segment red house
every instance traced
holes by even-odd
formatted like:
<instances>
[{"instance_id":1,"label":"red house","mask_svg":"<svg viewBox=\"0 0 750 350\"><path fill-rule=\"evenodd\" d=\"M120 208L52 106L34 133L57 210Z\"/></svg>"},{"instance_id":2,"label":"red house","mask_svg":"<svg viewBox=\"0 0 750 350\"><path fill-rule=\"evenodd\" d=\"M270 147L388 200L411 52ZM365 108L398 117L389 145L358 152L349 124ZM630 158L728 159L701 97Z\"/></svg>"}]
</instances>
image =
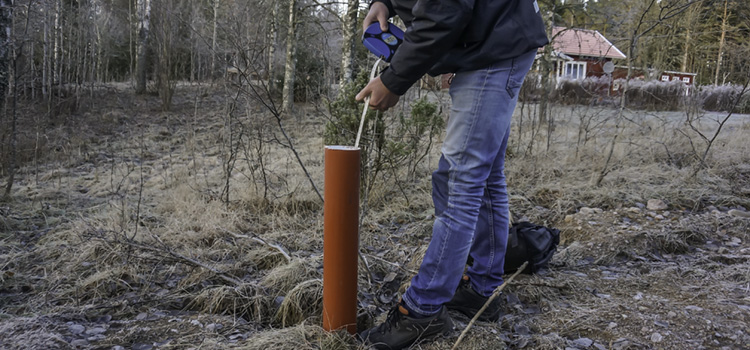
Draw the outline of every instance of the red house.
<instances>
[{"instance_id":1,"label":"red house","mask_svg":"<svg viewBox=\"0 0 750 350\"><path fill-rule=\"evenodd\" d=\"M615 59L626 59L625 55L599 32L595 30L591 30L574 28L554 27L552 32L551 43L554 52L556 72L557 77L564 77L568 79L583 79L587 77L598 77L610 72L605 72L605 64ZM610 64L606 68L613 69L614 65Z\"/></svg>"}]
</instances>

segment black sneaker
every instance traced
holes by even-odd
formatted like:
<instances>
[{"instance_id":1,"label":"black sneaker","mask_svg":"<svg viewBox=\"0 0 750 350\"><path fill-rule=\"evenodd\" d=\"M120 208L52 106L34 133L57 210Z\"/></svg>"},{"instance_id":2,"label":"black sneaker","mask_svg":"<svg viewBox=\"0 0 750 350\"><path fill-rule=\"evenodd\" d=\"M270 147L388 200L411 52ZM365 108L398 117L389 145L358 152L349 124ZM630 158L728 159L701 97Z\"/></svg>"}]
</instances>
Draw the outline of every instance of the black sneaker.
<instances>
[{"instance_id":1,"label":"black sneaker","mask_svg":"<svg viewBox=\"0 0 750 350\"><path fill-rule=\"evenodd\" d=\"M402 305L398 305L389 311L385 321L381 324L360 333L360 338L367 344L378 350L399 350L410 346L419 340L431 339L439 335L449 333L452 328L452 322L445 306L436 315L422 318L417 318L408 316L408 312Z\"/></svg>"},{"instance_id":2,"label":"black sneaker","mask_svg":"<svg viewBox=\"0 0 750 350\"><path fill-rule=\"evenodd\" d=\"M468 276L464 276L461 281L452 299L444 305L451 310L459 311L468 317L473 318L478 311L482 308L489 298L481 295L472 289ZM497 322L502 315L501 302L502 295L500 295L492 301L488 307L477 319L485 322Z\"/></svg>"}]
</instances>

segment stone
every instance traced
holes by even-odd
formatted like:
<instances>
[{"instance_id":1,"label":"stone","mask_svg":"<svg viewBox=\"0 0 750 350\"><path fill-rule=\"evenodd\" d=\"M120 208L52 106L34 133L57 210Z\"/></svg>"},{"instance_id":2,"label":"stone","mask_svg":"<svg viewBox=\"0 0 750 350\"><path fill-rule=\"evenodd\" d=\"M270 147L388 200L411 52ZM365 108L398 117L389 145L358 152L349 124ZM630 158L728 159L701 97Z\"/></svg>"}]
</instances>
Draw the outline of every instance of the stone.
<instances>
[{"instance_id":1,"label":"stone","mask_svg":"<svg viewBox=\"0 0 750 350\"><path fill-rule=\"evenodd\" d=\"M583 215L589 215L602 213L603 211L602 209L598 208L581 207L579 210L579 213Z\"/></svg>"},{"instance_id":2,"label":"stone","mask_svg":"<svg viewBox=\"0 0 750 350\"><path fill-rule=\"evenodd\" d=\"M589 347L593 344L593 340L592 340L588 338L580 338L573 341L573 343L577 346L581 346L579 347L587 348Z\"/></svg>"},{"instance_id":3,"label":"stone","mask_svg":"<svg viewBox=\"0 0 750 350\"><path fill-rule=\"evenodd\" d=\"M85 327L79 324L74 324L69 326L69 331L74 334L80 334L84 332L85 331Z\"/></svg>"},{"instance_id":4,"label":"stone","mask_svg":"<svg viewBox=\"0 0 750 350\"><path fill-rule=\"evenodd\" d=\"M626 213L639 214L640 214L642 210L640 208L636 207L630 207L625 210Z\"/></svg>"},{"instance_id":5,"label":"stone","mask_svg":"<svg viewBox=\"0 0 750 350\"><path fill-rule=\"evenodd\" d=\"M614 322L610 322L608 325L608 329L613 329L617 327L618 325L618 324Z\"/></svg>"},{"instance_id":6,"label":"stone","mask_svg":"<svg viewBox=\"0 0 750 350\"><path fill-rule=\"evenodd\" d=\"M663 336L660 333L656 332L651 335L650 340L655 343L661 342L663 340Z\"/></svg>"},{"instance_id":7,"label":"stone","mask_svg":"<svg viewBox=\"0 0 750 350\"><path fill-rule=\"evenodd\" d=\"M703 311L703 309L701 307L693 305L690 305L685 307L686 310L695 311Z\"/></svg>"},{"instance_id":8,"label":"stone","mask_svg":"<svg viewBox=\"0 0 750 350\"><path fill-rule=\"evenodd\" d=\"M125 348L121 346L117 345L118 346L113 346L111 350L125 350Z\"/></svg>"},{"instance_id":9,"label":"stone","mask_svg":"<svg viewBox=\"0 0 750 350\"><path fill-rule=\"evenodd\" d=\"M94 328L87 329L85 333L88 335L94 335L101 334L106 332L106 329L102 327L94 327Z\"/></svg>"},{"instance_id":10,"label":"stone","mask_svg":"<svg viewBox=\"0 0 750 350\"><path fill-rule=\"evenodd\" d=\"M223 326L223 325L216 323L213 323L206 325L206 327L205 327L207 331L212 332L216 331L224 327Z\"/></svg>"},{"instance_id":11,"label":"stone","mask_svg":"<svg viewBox=\"0 0 750 350\"><path fill-rule=\"evenodd\" d=\"M640 292L639 292L632 298L635 300L642 300L643 298L643 294Z\"/></svg>"},{"instance_id":12,"label":"stone","mask_svg":"<svg viewBox=\"0 0 750 350\"><path fill-rule=\"evenodd\" d=\"M666 203L662 200L658 199L649 199L647 203L646 207L648 210L657 211L666 210L668 207Z\"/></svg>"},{"instance_id":13,"label":"stone","mask_svg":"<svg viewBox=\"0 0 750 350\"><path fill-rule=\"evenodd\" d=\"M728 211L728 213L729 215L734 217L749 218L750 218L750 212L737 210L738 209L732 209Z\"/></svg>"},{"instance_id":14,"label":"stone","mask_svg":"<svg viewBox=\"0 0 750 350\"><path fill-rule=\"evenodd\" d=\"M78 340L74 340L69 344L74 348L83 348L88 347L89 343L87 340L83 339L76 339Z\"/></svg>"}]
</instances>

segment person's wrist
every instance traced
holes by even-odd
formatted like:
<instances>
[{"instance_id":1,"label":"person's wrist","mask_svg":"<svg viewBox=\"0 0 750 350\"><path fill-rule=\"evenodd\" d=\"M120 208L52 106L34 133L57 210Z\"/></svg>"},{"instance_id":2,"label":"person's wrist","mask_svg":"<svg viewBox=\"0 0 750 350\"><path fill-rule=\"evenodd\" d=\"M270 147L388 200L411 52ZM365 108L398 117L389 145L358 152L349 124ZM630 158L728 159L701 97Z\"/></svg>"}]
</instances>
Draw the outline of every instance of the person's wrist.
<instances>
[{"instance_id":1,"label":"person's wrist","mask_svg":"<svg viewBox=\"0 0 750 350\"><path fill-rule=\"evenodd\" d=\"M394 11L391 4L389 2L382 0L371 0L368 7L370 9L372 8L374 4L379 3L383 5L384 5L388 12L388 18L393 17L394 15Z\"/></svg>"}]
</instances>

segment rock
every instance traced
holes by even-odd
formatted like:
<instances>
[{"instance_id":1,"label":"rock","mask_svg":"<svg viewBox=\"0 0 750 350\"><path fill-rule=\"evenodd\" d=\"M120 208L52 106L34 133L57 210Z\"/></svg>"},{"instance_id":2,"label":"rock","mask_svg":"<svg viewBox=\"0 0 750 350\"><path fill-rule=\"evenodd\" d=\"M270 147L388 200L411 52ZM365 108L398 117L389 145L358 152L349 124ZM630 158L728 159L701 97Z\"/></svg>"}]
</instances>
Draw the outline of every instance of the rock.
<instances>
[{"instance_id":1,"label":"rock","mask_svg":"<svg viewBox=\"0 0 750 350\"><path fill-rule=\"evenodd\" d=\"M660 220L664 220L665 218L664 216L659 214L659 215L654 216L655 219Z\"/></svg>"},{"instance_id":2,"label":"rock","mask_svg":"<svg viewBox=\"0 0 750 350\"><path fill-rule=\"evenodd\" d=\"M598 343L594 343L593 346L598 350L607 350L607 348L603 345Z\"/></svg>"},{"instance_id":3,"label":"rock","mask_svg":"<svg viewBox=\"0 0 750 350\"><path fill-rule=\"evenodd\" d=\"M624 210L626 211L624 212L629 213L636 214L640 214L642 210L640 208L636 207L631 207Z\"/></svg>"},{"instance_id":4,"label":"rock","mask_svg":"<svg viewBox=\"0 0 750 350\"><path fill-rule=\"evenodd\" d=\"M203 328L203 324L200 321L196 320L192 320L190 323L195 326L197 326L201 328Z\"/></svg>"},{"instance_id":5,"label":"rock","mask_svg":"<svg viewBox=\"0 0 750 350\"><path fill-rule=\"evenodd\" d=\"M96 342L104 339L107 337L103 334L97 334L92 336L91 336L86 339L90 342Z\"/></svg>"},{"instance_id":6,"label":"rock","mask_svg":"<svg viewBox=\"0 0 750 350\"><path fill-rule=\"evenodd\" d=\"M734 217L749 218L750 218L750 212L737 210L738 209L732 209L728 211L728 213L729 215Z\"/></svg>"},{"instance_id":7,"label":"rock","mask_svg":"<svg viewBox=\"0 0 750 350\"><path fill-rule=\"evenodd\" d=\"M646 207L643 203L637 202L636 201L635 206L641 209L644 209Z\"/></svg>"},{"instance_id":8,"label":"rock","mask_svg":"<svg viewBox=\"0 0 750 350\"><path fill-rule=\"evenodd\" d=\"M643 294L640 292L639 292L632 298L635 300L642 300L643 298Z\"/></svg>"},{"instance_id":9,"label":"rock","mask_svg":"<svg viewBox=\"0 0 750 350\"><path fill-rule=\"evenodd\" d=\"M686 310L694 311L698 311L699 312L704 310L701 307L693 305L690 305L685 307Z\"/></svg>"},{"instance_id":10,"label":"rock","mask_svg":"<svg viewBox=\"0 0 750 350\"><path fill-rule=\"evenodd\" d=\"M125 350L125 348L121 346L117 345L118 346L113 346L111 350Z\"/></svg>"},{"instance_id":11,"label":"rock","mask_svg":"<svg viewBox=\"0 0 750 350\"><path fill-rule=\"evenodd\" d=\"M84 332L88 335L94 335L101 334L106 332L106 329L102 327L95 327L90 329L89 329Z\"/></svg>"},{"instance_id":12,"label":"rock","mask_svg":"<svg viewBox=\"0 0 750 350\"><path fill-rule=\"evenodd\" d=\"M85 327L79 324L74 324L69 326L69 331L74 334L80 334L84 332L85 331Z\"/></svg>"},{"instance_id":13,"label":"rock","mask_svg":"<svg viewBox=\"0 0 750 350\"><path fill-rule=\"evenodd\" d=\"M617 327L618 325L618 324L614 322L610 322L608 325L608 329L613 329Z\"/></svg>"},{"instance_id":14,"label":"rock","mask_svg":"<svg viewBox=\"0 0 750 350\"><path fill-rule=\"evenodd\" d=\"M668 311L667 317L672 318L676 317L677 315L674 311L670 311L669 313Z\"/></svg>"},{"instance_id":15,"label":"rock","mask_svg":"<svg viewBox=\"0 0 750 350\"><path fill-rule=\"evenodd\" d=\"M579 210L579 213L583 215L589 215L602 213L603 211L602 209L598 208L581 207Z\"/></svg>"},{"instance_id":16,"label":"rock","mask_svg":"<svg viewBox=\"0 0 750 350\"><path fill-rule=\"evenodd\" d=\"M581 347L586 348L590 347L593 343L593 340L592 340L588 338L580 338L573 341L573 343L577 346Z\"/></svg>"},{"instance_id":17,"label":"rock","mask_svg":"<svg viewBox=\"0 0 750 350\"><path fill-rule=\"evenodd\" d=\"M78 340L74 340L69 344L74 348L81 348L88 347L89 343L87 340L83 339L76 339Z\"/></svg>"},{"instance_id":18,"label":"rock","mask_svg":"<svg viewBox=\"0 0 750 350\"><path fill-rule=\"evenodd\" d=\"M612 343L612 347L610 347L614 350L624 350L629 348L632 343L628 340L624 338L619 338Z\"/></svg>"},{"instance_id":19,"label":"rock","mask_svg":"<svg viewBox=\"0 0 750 350\"><path fill-rule=\"evenodd\" d=\"M663 201L659 199L649 199L647 203L646 208L649 210L657 211L658 210L665 210L668 208L667 204Z\"/></svg>"},{"instance_id":20,"label":"rock","mask_svg":"<svg viewBox=\"0 0 750 350\"><path fill-rule=\"evenodd\" d=\"M223 325L216 323L213 323L206 325L206 330L210 332L213 332L223 328Z\"/></svg>"},{"instance_id":21,"label":"rock","mask_svg":"<svg viewBox=\"0 0 750 350\"><path fill-rule=\"evenodd\" d=\"M132 350L151 350L153 347L153 345L151 344L137 343L132 346Z\"/></svg>"},{"instance_id":22,"label":"rock","mask_svg":"<svg viewBox=\"0 0 750 350\"><path fill-rule=\"evenodd\" d=\"M569 214L564 217L564 222L569 224L573 222L575 218L575 216Z\"/></svg>"},{"instance_id":23,"label":"rock","mask_svg":"<svg viewBox=\"0 0 750 350\"><path fill-rule=\"evenodd\" d=\"M148 316L148 314L146 313L140 313L136 316L136 320L137 320L141 321L146 319Z\"/></svg>"},{"instance_id":24,"label":"rock","mask_svg":"<svg viewBox=\"0 0 750 350\"><path fill-rule=\"evenodd\" d=\"M655 343L661 342L663 340L663 336L660 333L656 332L651 335L650 340Z\"/></svg>"}]
</instances>

